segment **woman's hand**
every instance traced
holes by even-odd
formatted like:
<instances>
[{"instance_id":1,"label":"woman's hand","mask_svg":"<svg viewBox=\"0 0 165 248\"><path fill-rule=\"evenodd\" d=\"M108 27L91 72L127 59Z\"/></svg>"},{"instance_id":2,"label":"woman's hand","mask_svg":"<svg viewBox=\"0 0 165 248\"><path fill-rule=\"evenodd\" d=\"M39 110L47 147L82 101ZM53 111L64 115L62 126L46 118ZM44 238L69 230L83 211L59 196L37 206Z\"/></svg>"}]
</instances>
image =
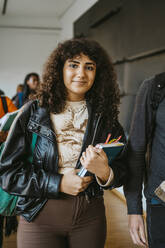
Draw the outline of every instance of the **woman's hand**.
<instances>
[{"instance_id":1,"label":"woman's hand","mask_svg":"<svg viewBox=\"0 0 165 248\"><path fill-rule=\"evenodd\" d=\"M85 168L90 172L96 175L103 183L107 182L108 179L110 174L110 170L111 170L108 164L108 159L105 152L102 149L94 147L91 145L89 145L85 152L83 152L81 157L80 159L81 163L83 166Z\"/></svg>"},{"instance_id":2,"label":"woman's hand","mask_svg":"<svg viewBox=\"0 0 165 248\"><path fill-rule=\"evenodd\" d=\"M77 171L75 170L73 170L63 175L61 182L60 191L67 194L74 195L79 195L77 194L85 190L88 186L93 180L93 177L89 176L84 177L82 178L77 175L76 174Z\"/></svg>"}]
</instances>

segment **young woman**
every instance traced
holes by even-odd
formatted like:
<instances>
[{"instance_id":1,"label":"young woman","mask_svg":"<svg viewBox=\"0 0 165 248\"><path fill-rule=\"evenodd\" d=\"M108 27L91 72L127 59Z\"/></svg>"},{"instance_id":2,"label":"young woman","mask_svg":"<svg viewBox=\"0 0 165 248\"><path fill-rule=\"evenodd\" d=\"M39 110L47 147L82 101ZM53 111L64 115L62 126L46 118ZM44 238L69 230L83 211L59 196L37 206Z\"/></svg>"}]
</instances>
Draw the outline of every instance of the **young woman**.
<instances>
[{"instance_id":1,"label":"young woman","mask_svg":"<svg viewBox=\"0 0 165 248\"><path fill-rule=\"evenodd\" d=\"M113 139L123 135L121 140L125 141L124 131L118 121L119 92L113 65L106 52L97 42L83 38L69 40L59 45L52 53L47 61L43 75L43 81L36 96L37 100L30 101L23 107L12 127L0 163L0 182L4 190L19 196L17 207L17 214L21 215L18 230L18 248L62 248L66 247L73 248L104 248L106 233L106 222L103 198L103 189L112 188L121 185L125 178L125 167L121 159L123 155L118 156L110 165L104 150L94 147L99 143L104 143L110 132ZM37 140L33 157L33 162L29 163L26 159L30 151L32 133L37 133ZM82 178L77 175L78 170L82 165L92 174Z\"/></svg>"},{"instance_id":2,"label":"young woman","mask_svg":"<svg viewBox=\"0 0 165 248\"><path fill-rule=\"evenodd\" d=\"M22 104L24 104L29 100L29 96L32 94L35 94L37 90L38 85L39 87L40 80L39 75L37 73L33 72L28 74L25 76L23 87L23 91Z\"/></svg>"}]
</instances>

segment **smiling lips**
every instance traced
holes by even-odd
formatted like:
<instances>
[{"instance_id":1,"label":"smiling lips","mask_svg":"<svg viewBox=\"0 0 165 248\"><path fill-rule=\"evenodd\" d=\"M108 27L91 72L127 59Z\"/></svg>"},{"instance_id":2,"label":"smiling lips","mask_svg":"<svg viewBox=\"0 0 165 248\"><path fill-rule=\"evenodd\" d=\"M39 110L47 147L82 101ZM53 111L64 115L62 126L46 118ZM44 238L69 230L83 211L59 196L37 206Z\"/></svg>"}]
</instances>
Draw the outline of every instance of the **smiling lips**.
<instances>
[{"instance_id":1,"label":"smiling lips","mask_svg":"<svg viewBox=\"0 0 165 248\"><path fill-rule=\"evenodd\" d=\"M76 80L72 81L72 82L80 84L85 84L87 82L85 81Z\"/></svg>"}]
</instances>

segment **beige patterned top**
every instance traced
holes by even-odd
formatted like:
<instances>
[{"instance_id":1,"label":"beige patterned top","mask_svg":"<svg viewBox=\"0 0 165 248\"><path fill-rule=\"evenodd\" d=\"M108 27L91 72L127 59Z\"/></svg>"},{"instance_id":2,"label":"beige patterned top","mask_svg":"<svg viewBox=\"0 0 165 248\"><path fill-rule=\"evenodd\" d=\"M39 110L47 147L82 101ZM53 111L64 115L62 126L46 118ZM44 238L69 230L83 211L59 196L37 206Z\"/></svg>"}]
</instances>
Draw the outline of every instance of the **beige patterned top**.
<instances>
[{"instance_id":1,"label":"beige patterned top","mask_svg":"<svg viewBox=\"0 0 165 248\"><path fill-rule=\"evenodd\" d=\"M59 173L64 174L69 170L73 170L75 167L81 150L82 144L83 139L87 124L88 117L88 113L86 103L86 101L75 102L67 101L67 103L65 109L62 113L58 114L52 114L51 112L50 117L52 122L53 128L56 134L57 144L58 144L59 160Z\"/></svg>"}]
</instances>

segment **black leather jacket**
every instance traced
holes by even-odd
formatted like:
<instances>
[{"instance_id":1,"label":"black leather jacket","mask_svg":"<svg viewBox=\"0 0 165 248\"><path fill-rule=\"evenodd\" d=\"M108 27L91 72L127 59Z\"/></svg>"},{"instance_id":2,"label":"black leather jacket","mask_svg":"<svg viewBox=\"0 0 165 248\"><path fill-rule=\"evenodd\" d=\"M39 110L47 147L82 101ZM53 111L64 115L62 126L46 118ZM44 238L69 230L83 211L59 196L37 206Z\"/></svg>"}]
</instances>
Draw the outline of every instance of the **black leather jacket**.
<instances>
[{"instance_id":1,"label":"black leather jacket","mask_svg":"<svg viewBox=\"0 0 165 248\"><path fill-rule=\"evenodd\" d=\"M60 197L59 189L62 175L58 173L58 152L56 140L56 135L51 126L50 115L46 109L39 107L37 101L31 101L24 106L20 111L13 124L5 145L0 161L0 186L6 191L12 194L19 196L17 204L17 214L22 215L26 218L27 221L31 221L46 203L48 199L52 199ZM89 118L82 146L82 150L79 157L89 144L93 144L94 145L101 142L105 142L107 135L109 132L113 134L112 138L122 135L124 142L125 138L123 130L120 124L118 123L114 130L108 130L102 120L102 116L95 114L87 102ZM114 173L114 180L110 188L120 186L125 178L125 165L120 158L124 155L120 155L120 157L116 158L111 165ZM99 186L95 180L88 188L85 192L88 198L103 194L103 189ZM28 162L27 158L30 151L31 140L33 131L38 135L33 157L33 163ZM81 164L78 158L76 168L80 168Z\"/></svg>"}]
</instances>

